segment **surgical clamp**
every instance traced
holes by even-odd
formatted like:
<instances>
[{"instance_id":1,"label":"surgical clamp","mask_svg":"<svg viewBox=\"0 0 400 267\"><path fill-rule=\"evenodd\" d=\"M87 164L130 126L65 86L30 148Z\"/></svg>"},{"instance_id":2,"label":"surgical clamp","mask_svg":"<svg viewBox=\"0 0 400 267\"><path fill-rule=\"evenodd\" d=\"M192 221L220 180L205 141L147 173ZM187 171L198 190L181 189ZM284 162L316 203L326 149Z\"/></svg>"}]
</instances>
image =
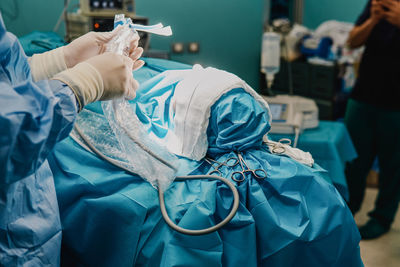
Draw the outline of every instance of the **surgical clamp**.
<instances>
[{"instance_id":1,"label":"surgical clamp","mask_svg":"<svg viewBox=\"0 0 400 267\"><path fill-rule=\"evenodd\" d=\"M241 181L242 183L245 179L245 174L248 173L252 174L256 179L262 180L266 178L267 177L267 173L265 170L261 169L255 169L251 170L248 166L244 160L242 155L241 152L237 152L238 154L238 162L239 162L242 169L242 171L237 171L233 172L231 176L232 180L233 180L240 183ZM246 168L246 169L244 168L245 166Z\"/></svg>"}]
</instances>

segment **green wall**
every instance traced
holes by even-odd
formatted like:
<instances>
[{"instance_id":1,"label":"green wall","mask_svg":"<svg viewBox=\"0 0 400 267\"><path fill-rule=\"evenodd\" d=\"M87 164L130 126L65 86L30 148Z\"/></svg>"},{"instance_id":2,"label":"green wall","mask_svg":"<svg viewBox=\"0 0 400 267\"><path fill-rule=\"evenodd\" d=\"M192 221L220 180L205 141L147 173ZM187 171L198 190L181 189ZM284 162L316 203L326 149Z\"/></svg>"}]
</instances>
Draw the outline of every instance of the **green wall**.
<instances>
[{"instance_id":1,"label":"green wall","mask_svg":"<svg viewBox=\"0 0 400 267\"><path fill-rule=\"evenodd\" d=\"M197 54L191 54L186 51L182 54L171 54L171 59L182 62L192 64L198 63L204 66L211 66L229 71L236 74L247 82L257 90L259 82L259 68L263 15L264 0L140 0L136 0L136 9L138 15L149 17L151 23L162 22L171 26L175 35L171 37L152 36L151 45L153 49L170 51L172 42L199 42L201 51ZM0 8L9 12L13 12L15 8L14 1L19 4L19 15L15 20L3 15L8 30L19 36L27 34L34 30L45 31L52 31L63 8L63 0L1 0ZM63 37L63 24L57 32ZM78 0L74 0L71 5L76 4Z\"/></svg>"},{"instance_id":2,"label":"green wall","mask_svg":"<svg viewBox=\"0 0 400 267\"><path fill-rule=\"evenodd\" d=\"M304 9L303 24L307 27L314 29L318 27L321 23L327 20L337 20L341 21L354 23L357 18L364 8L368 0L304 0Z\"/></svg>"},{"instance_id":3,"label":"green wall","mask_svg":"<svg viewBox=\"0 0 400 267\"><path fill-rule=\"evenodd\" d=\"M18 36L22 36L35 30L42 31L52 31L63 9L64 1L62 0L0 0L0 9L3 10L3 17L7 30ZM63 36L64 32L62 23L57 33ZM13 18L4 13L17 14L17 18ZM73 1L76 5L77 0Z\"/></svg>"},{"instance_id":4,"label":"green wall","mask_svg":"<svg viewBox=\"0 0 400 267\"><path fill-rule=\"evenodd\" d=\"M136 0L136 6L137 14L149 17L151 23L161 22L172 27L174 35L167 38L152 35L151 44L152 49L169 50L172 42L199 42L201 51L197 54L191 54L186 51L182 54L171 54L171 59L190 64L198 63L204 66L211 66L229 71L239 76L256 89L258 89L259 69L263 15L264 0L149 0Z\"/></svg>"}]
</instances>

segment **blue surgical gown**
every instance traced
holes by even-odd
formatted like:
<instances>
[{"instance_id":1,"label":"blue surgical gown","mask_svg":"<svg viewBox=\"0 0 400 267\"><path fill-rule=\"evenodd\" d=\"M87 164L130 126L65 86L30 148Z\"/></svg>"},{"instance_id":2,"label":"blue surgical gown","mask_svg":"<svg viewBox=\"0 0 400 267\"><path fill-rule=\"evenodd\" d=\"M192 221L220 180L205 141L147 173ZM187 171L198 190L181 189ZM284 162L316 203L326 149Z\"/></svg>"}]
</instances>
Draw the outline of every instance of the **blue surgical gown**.
<instances>
[{"instance_id":1,"label":"blue surgical gown","mask_svg":"<svg viewBox=\"0 0 400 267\"><path fill-rule=\"evenodd\" d=\"M0 14L0 163L0 266L58 266L60 261L61 227L58 204L55 191L53 176L46 159L56 143L65 138L71 130L77 113L77 109L75 97L70 89L64 84L58 81L46 81L34 82L31 76L27 58L15 36L7 32Z\"/></svg>"}]
</instances>

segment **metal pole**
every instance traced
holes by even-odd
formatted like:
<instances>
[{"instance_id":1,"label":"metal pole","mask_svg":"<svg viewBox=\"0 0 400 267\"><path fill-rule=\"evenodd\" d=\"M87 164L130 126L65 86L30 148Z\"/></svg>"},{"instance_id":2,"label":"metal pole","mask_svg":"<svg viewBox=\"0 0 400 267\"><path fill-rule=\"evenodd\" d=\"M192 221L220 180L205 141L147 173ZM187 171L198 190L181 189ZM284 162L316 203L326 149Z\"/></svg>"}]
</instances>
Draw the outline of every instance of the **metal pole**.
<instances>
[{"instance_id":1,"label":"metal pole","mask_svg":"<svg viewBox=\"0 0 400 267\"><path fill-rule=\"evenodd\" d=\"M264 22L263 29L264 32L268 30L267 28L268 26L271 15L270 13L271 11L271 0L264 0L263 18L263 24Z\"/></svg>"},{"instance_id":2,"label":"metal pole","mask_svg":"<svg viewBox=\"0 0 400 267\"><path fill-rule=\"evenodd\" d=\"M293 0L295 1L294 8L294 22L299 23L297 24L302 24L303 22L303 16L304 0Z\"/></svg>"}]
</instances>

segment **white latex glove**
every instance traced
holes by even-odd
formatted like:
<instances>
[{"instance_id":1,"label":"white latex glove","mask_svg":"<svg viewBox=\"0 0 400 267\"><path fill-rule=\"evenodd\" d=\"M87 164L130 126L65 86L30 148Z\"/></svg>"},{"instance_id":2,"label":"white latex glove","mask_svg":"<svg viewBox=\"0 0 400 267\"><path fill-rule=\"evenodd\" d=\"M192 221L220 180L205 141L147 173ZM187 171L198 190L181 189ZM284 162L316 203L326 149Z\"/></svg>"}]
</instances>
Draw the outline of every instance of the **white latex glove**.
<instances>
[{"instance_id":1,"label":"white latex glove","mask_svg":"<svg viewBox=\"0 0 400 267\"><path fill-rule=\"evenodd\" d=\"M29 66L30 64L31 73L33 80L36 81L47 79L49 79L58 73L68 68L64 59L64 51L63 47L61 47L44 53L38 54L34 54L32 57L28 58Z\"/></svg>"},{"instance_id":2,"label":"white latex glove","mask_svg":"<svg viewBox=\"0 0 400 267\"><path fill-rule=\"evenodd\" d=\"M117 36L122 29L123 28L120 26L110 32L90 32L76 39L66 46L65 45L64 50L65 62L68 68L74 67L75 65L88 59L94 56L104 53L106 48L107 43L112 39ZM140 57L143 52L142 48L137 46L140 38L136 33L129 46L129 56L135 61Z\"/></svg>"},{"instance_id":3,"label":"white latex glove","mask_svg":"<svg viewBox=\"0 0 400 267\"><path fill-rule=\"evenodd\" d=\"M65 46L40 54L36 54L28 59L30 65L33 81L37 81L51 78L56 74L68 68L74 67L77 64L97 55L102 54L105 50L107 43L121 31L122 27L118 27L110 32L90 32L78 38L69 44ZM141 57L143 51L142 47L138 47L139 37L136 34L129 45L129 55L135 63L134 68L137 69L141 67L145 63L141 60L137 60Z\"/></svg>"},{"instance_id":4,"label":"white latex glove","mask_svg":"<svg viewBox=\"0 0 400 267\"><path fill-rule=\"evenodd\" d=\"M56 75L53 79L60 80L69 86L75 94L79 102L80 110L87 104L100 100L107 100L124 96L129 99L133 99L136 95L136 91L139 86L138 82L133 78L132 71L135 70L135 63L131 58L113 53L107 52L91 58L83 62L78 64L74 67L66 70Z\"/></svg>"}]
</instances>

